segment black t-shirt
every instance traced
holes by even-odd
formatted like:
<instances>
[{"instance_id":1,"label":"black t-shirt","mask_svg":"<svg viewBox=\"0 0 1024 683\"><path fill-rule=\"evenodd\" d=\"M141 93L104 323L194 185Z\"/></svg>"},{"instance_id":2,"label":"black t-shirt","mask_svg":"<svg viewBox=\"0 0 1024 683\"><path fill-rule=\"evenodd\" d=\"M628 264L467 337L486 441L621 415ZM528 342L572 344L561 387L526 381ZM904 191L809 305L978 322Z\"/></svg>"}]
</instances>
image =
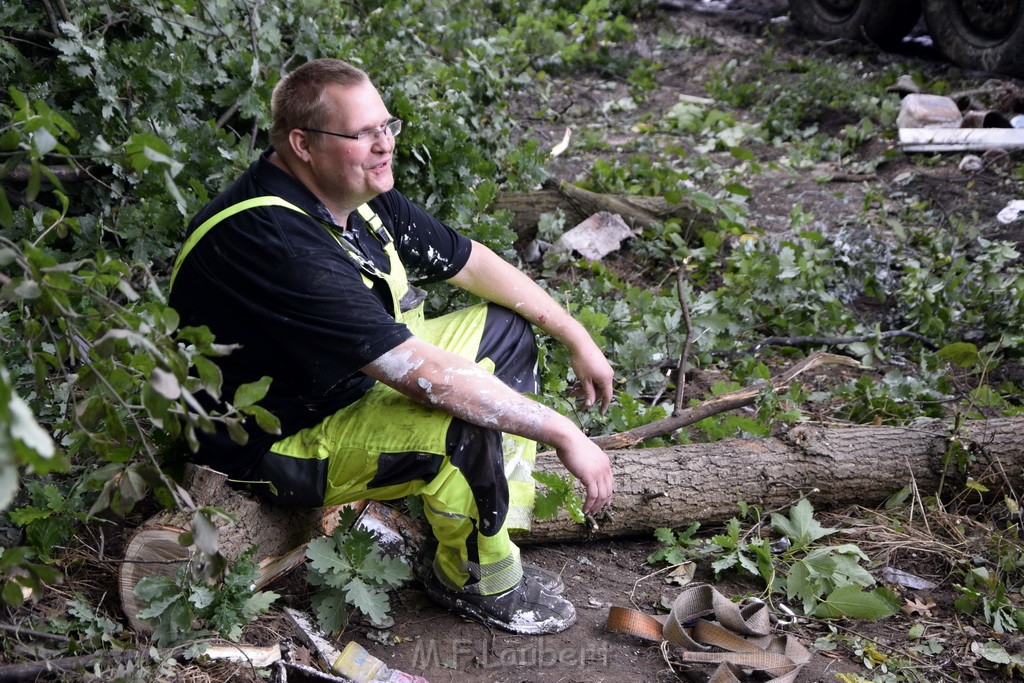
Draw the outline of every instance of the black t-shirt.
<instances>
[{"instance_id":1,"label":"black t-shirt","mask_svg":"<svg viewBox=\"0 0 1024 683\"><path fill-rule=\"evenodd\" d=\"M413 336L405 325L396 321L391 296L382 280L373 277L374 287L367 287L357 266L325 227L335 221L323 204L299 182L269 161L269 149L226 191L203 208L190 223L189 232L226 207L256 196L275 195L305 210L309 216L283 206L249 208L219 223L203 236L181 264L169 301L181 316L181 325L210 327L218 344L236 344L240 347L216 361L224 374L222 397L229 402L238 386L268 376L273 378L267 397L259 403L281 420L282 435L266 434L249 418L245 424L250 439L244 447L234 443L222 429L214 435L199 432L201 448L195 459L233 475L244 474L274 441L310 426L361 397L375 382L358 370ZM471 241L434 218L394 189L369 202L395 240L396 248L412 282L421 284L445 280L458 273L470 257ZM388 258L358 213L352 212L344 236L382 271L389 272Z\"/></svg>"}]
</instances>

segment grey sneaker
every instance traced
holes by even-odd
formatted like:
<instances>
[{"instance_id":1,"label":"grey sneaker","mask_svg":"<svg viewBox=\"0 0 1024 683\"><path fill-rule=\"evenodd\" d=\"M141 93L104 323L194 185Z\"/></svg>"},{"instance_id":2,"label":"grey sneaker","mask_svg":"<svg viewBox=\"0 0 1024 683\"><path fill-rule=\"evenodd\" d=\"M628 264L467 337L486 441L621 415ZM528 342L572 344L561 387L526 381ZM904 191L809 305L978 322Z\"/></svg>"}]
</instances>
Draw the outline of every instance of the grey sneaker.
<instances>
[{"instance_id":1,"label":"grey sneaker","mask_svg":"<svg viewBox=\"0 0 1024 683\"><path fill-rule=\"evenodd\" d=\"M562 632L576 622L576 612L571 602L546 590L541 581L526 574L517 586L505 592L493 595L479 595L447 588L432 572L423 581L427 593L434 601L460 614L513 633L528 635L544 635Z\"/></svg>"}]
</instances>

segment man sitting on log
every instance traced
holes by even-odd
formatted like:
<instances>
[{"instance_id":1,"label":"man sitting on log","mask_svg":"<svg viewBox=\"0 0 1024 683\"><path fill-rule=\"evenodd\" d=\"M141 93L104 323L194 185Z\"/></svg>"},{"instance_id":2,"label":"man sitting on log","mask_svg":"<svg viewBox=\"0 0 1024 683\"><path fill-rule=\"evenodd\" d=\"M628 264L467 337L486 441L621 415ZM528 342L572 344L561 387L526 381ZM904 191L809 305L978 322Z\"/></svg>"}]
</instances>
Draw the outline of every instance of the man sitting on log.
<instances>
[{"instance_id":1,"label":"man sitting on log","mask_svg":"<svg viewBox=\"0 0 1024 683\"><path fill-rule=\"evenodd\" d=\"M458 612L516 633L544 634L561 631L576 621L573 605L558 595L560 582L536 567L523 567L508 530L529 528L533 502L532 466L538 441L552 446L563 464L586 487L585 513L599 512L612 498L613 480L608 458L572 421L522 394L538 391L537 354L532 323L568 347L588 405L610 403L614 371L585 330L532 280L488 248L457 233L395 190L391 163L403 121L393 118L366 73L342 61L322 58L299 67L281 80L272 94L270 146L227 190L198 212L172 273L170 301L186 325L208 325L218 342L239 347L218 361L229 398L237 387L269 375L273 380L262 405L280 420L281 434L272 435L247 422L248 443L236 444L224 430L201 436L196 461L248 482L271 501L288 506L336 505L361 499L387 500L418 493L438 546L422 577L430 597ZM434 319L423 319L423 292L409 281L423 284L445 280L489 302Z\"/></svg>"}]
</instances>

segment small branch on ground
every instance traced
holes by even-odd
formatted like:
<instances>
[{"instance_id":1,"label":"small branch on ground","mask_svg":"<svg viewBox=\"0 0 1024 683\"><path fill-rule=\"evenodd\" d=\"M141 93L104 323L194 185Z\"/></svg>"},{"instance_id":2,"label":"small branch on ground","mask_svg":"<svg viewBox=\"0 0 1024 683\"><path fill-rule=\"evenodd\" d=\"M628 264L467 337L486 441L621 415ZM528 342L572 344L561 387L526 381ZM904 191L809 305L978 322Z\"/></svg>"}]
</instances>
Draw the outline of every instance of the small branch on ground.
<instances>
[{"instance_id":1,"label":"small branch on ground","mask_svg":"<svg viewBox=\"0 0 1024 683\"><path fill-rule=\"evenodd\" d=\"M591 438L595 443L604 449L620 449L629 448L654 437L664 436L684 427L716 414L753 404L768 383L760 384L717 396L698 405L682 410L670 417L621 433ZM825 365L842 365L859 368L861 364L857 361L848 357L818 352L813 354L769 383L773 391L780 392L787 390L790 382L800 374Z\"/></svg>"},{"instance_id":2,"label":"small branch on ground","mask_svg":"<svg viewBox=\"0 0 1024 683\"><path fill-rule=\"evenodd\" d=\"M0 683L19 683L23 681L35 681L41 677L45 677L55 672L67 672L90 668L94 664L105 661L110 662L121 663L136 659L141 653L136 651L115 652L50 659L42 661L20 664L0 665Z\"/></svg>"},{"instance_id":3,"label":"small branch on ground","mask_svg":"<svg viewBox=\"0 0 1024 683\"><path fill-rule=\"evenodd\" d=\"M818 346L822 345L831 346L869 341L879 339L888 339L896 337L908 337L918 340L930 350L938 350L938 345L929 338L909 330L890 330L874 334L843 337L796 336L788 337L781 337L775 336L766 338L749 347L751 351L757 351L766 346L800 346L811 345Z\"/></svg>"},{"instance_id":4,"label":"small branch on ground","mask_svg":"<svg viewBox=\"0 0 1024 683\"><path fill-rule=\"evenodd\" d=\"M675 405L673 414L677 416L683 409L685 381L685 370L691 348L693 331L685 285L686 284L685 263L680 265L677 275L677 282L678 296L685 325L685 341L678 365L677 374Z\"/></svg>"}]
</instances>

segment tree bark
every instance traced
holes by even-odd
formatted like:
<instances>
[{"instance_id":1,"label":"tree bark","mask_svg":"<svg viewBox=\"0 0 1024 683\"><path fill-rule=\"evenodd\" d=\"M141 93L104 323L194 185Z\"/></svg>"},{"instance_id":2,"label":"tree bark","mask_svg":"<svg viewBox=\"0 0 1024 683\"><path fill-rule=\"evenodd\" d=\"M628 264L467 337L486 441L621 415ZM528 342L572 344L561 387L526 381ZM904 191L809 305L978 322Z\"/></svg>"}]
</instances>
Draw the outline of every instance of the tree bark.
<instances>
[{"instance_id":1,"label":"tree bark","mask_svg":"<svg viewBox=\"0 0 1024 683\"><path fill-rule=\"evenodd\" d=\"M493 208L510 211L514 214L510 227L523 242L535 237L539 216L561 209L565 215L568 227L575 226L593 214L603 211L619 215L630 227L648 227L671 218L680 218L684 231L684 238L688 239L697 228L713 228L714 218L701 210L691 201L686 199L676 204L670 204L662 197L602 194L591 192L563 181L554 188L547 188L532 192L501 195Z\"/></svg>"},{"instance_id":2,"label":"tree bark","mask_svg":"<svg viewBox=\"0 0 1024 683\"><path fill-rule=\"evenodd\" d=\"M740 499L768 511L790 506L804 494L819 509L855 504L878 505L912 480L922 492L955 491L970 477L994 491L1010 491L1024 474L1024 417L967 422L961 428L959 438L975 458L963 475L955 463L943 464L951 439L949 423L933 421L910 427L796 425L781 437L755 440L732 439L711 443L646 449L609 451L617 487L610 515L597 518L598 530L570 521L564 512L554 519L536 520L532 531L516 538L517 543L576 541L615 536L647 535L657 527L677 528L695 522L722 522L736 515ZM539 457L537 470L564 473L556 457Z\"/></svg>"},{"instance_id":3,"label":"tree bark","mask_svg":"<svg viewBox=\"0 0 1024 683\"><path fill-rule=\"evenodd\" d=\"M233 517L233 522L217 516L219 550L230 562L251 546L258 546L258 552L253 559L260 565L255 587L261 588L304 562L306 545L313 538L332 533L337 524L340 506L318 509L298 510L276 507L227 486L227 475L205 467L190 467L186 475L185 485L197 505L221 508ZM193 553L192 549L179 544L179 535L192 528L193 511L179 511L160 513L149 520L133 534L127 545L119 574L119 591L123 610L132 629L141 633L151 632L153 628L136 616L143 606L134 592L134 588L143 577L156 575L171 576Z\"/></svg>"}]
</instances>

